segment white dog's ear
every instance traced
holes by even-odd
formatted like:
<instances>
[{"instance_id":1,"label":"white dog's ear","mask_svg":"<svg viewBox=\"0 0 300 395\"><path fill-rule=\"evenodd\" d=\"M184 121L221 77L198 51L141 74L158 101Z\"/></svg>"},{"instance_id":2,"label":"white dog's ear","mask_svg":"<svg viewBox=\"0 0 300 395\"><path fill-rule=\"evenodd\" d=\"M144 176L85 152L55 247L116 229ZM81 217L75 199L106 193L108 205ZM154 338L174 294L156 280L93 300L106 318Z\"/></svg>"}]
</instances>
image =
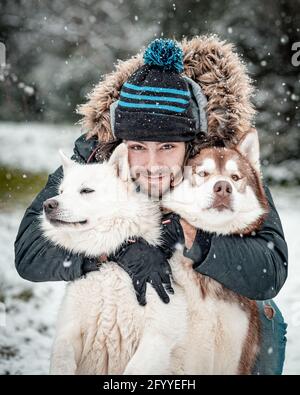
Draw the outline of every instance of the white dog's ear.
<instances>
[{"instance_id":1,"label":"white dog's ear","mask_svg":"<svg viewBox=\"0 0 300 395\"><path fill-rule=\"evenodd\" d=\"M109 164L115 167L117 175L118 175L120 179L126 182L130 180L130 169L128 159L128 149L126 144L124 143L120 143L115 149L110 157L110 158L108 162Z\"/></svg>"},{"instance_id":2,"label":"white dog's ear","mask_svg":"<svg viewBox=\"0 0 300 395\"><path fill-rule=\"evenodd\" d=\"M66 173L70 167L74 165L74 163L71 159L66 156L62 150L63 149L59 149L59 153L61 160L64 172L65 175Z\"/></svg>"},{"instance_id":3,"label":"white dog's ear","mask_svg":"<svg viewBox=\"0 0 300 395\"><path fill-rule=\"evenodd\" d=\"M256 171L260 172L260 151L258 134L256 129L255 128L251 128L242 138L236 147L240 153L248 159Z\"/></svg>"}]
</instances>

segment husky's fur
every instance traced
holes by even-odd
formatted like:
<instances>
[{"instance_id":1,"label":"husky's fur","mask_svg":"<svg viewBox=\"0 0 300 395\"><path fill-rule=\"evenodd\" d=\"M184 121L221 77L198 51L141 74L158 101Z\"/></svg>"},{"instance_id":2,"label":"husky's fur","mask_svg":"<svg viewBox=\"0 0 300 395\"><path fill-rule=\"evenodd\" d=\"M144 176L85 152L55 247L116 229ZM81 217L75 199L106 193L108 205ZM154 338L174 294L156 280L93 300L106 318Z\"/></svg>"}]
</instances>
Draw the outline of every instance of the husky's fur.
<instances>
[{"instance_id":1,"label":"husky's fur","mask_svg":"<svg viewBox=\"0 0 300 395\"><path fill-rule=\"evenodd\" d=\"M138 306L130 277L114 262L103 263L99 270L69 284L61 307L51 361L51 374L250 374L259 348L259 323L256 303L233 293L215 281L196 272L192 267L193 261L182 256L182 248L178 248L170 261L175 294L170 296L170 304L163 304L152 287L147 285L147 306ZM62 155L65 178L59 187L61 194L54 198L60 203L54 218L74 224L51 224L44 213L41 222L45 237L72 251L92 256L112 253L126 238L141 236L152 245L159 245L160 212L156 204L136 191L129 175L126 146L122 144L117 147L108 163L84 165L74 163ZM222 234L237 233L247 233L257 228L266 211L265 199L259 175L257 134L249 133L234 150L225 150L221 154L212 148L202 152L191 162L193 173L164 198L163 205L178 213L190 223L205 230ZM213 183L224 177L233 185L232 206L230 210L206 213L205 208L213 201L211 191ZM211 165L210 171L215 173L206 180L201 180L198 171L204 163ZM229 176L232 171L239 172L244 179L235 185ZM91 188L96 191L81 197L81 187ZM218 157L221 165L212 167L213 158ZM122 162L120 175L117 170L118 162ZM190 203L185 199L190 196L196 197Z\"/></svg>"},{"instance_id":2,"label":"husky's fur","mask_svg":"<svg viewBox=\"0 0 300 395\"><path fill-rule=\"evenodd\" d=\"M256 129L251 129L240 141L236 147L231 149L214 147L202 149L199 154L188 162L188 171L183 182L169 193L165 194L163 198L164 207L177 213L190 224L207 232L219 235L237 234L241 236L254 234L260 227L268 211L268 204L262 184L259 161L259 141ZM202 373L229 373L250 374L259 350L260 340L260 325L257 306L256 302L236 294L229 290L213 279L196 272L192 267L193 261L183 258L180 265L171 261L172 271L175 281L183 287L188 301L188 333L185 348L187 355L185 362L185 372L197 374ZM226 203L229 208L223 209L213 207L217 196L214 192L214 186L221 181L230 185L231 189L230 197ZM238 180L233 179L238 174ZM223 257L214 257L219 260Z\"/></svg>"}]
</instances>

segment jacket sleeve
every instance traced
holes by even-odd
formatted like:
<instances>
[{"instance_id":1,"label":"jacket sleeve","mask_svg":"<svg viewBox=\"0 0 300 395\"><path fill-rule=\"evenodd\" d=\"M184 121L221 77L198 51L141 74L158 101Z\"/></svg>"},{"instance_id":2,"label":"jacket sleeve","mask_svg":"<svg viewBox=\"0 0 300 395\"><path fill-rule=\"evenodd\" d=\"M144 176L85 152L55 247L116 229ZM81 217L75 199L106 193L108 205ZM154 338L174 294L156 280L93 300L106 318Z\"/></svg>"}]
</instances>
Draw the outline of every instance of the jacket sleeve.
<instances>
[{"instance_id":1,"label":"jacket sleeve","mask_svg":"<svg viewBox=\"0 0 300 395\"><path fill-rule=\"evenodd\" d=\"M229 289L241 295L254 300L263 300L270 299L276 296L284 284L287 277L288 266L288 251L280 219L274 204L269 188L264 186L270 207L270 211L261 229L252 235L241 237L239 235L223 236L219 236L213 235L210 240L210 246L207 248L207 242L203 244L203 240L195 240L200 248L204 246L206 251L201 261L194 264L194 269L200 273L208 276L214 279Z\"/></svg>"},{"instance_id":2,"label":"jacket sleeve","mask_svg":"<svg viewBox=\"0 0 300 395\"><path fill-rule=\"evenodd\" d=\"M44 238L41 230L38 226L39 222L38 218L42 211L44 201L49 198L57 195L57 188L63 175L63 170L61 165L55 172L49 175L48 180L44 188L36 197L26 211L20 224L14 245L15 251L15 266L20 276L27 280L36 282L64 280L67 281L73 280L81 276L86 272L96 268L95 261L78 254L73 254L49 241ZM75 141L74 153L71 158L76 161L82 163L86 162L93 143L85 140L84 134ZM69 262L65 266L64 262Z\"/></svg>"}]
</instances>

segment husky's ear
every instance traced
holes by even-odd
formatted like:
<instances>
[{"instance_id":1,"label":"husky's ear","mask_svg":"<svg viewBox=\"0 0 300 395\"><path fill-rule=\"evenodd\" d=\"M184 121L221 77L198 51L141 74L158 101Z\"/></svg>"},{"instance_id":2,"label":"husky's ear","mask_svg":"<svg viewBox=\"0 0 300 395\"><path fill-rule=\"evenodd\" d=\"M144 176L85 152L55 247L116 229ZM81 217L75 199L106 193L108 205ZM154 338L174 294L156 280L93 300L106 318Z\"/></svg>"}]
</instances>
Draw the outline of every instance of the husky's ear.
<instances>
[{"instance_id":1,"label":"husky's ear","mask_svg":"<svg viewBox=\"0 0 300 395\"><path fill-rule=\"evenodd\" d=\"M128 159L128 149L126 144L124 143L120 143L115 149L110 157L109 161L107 162L111 165L114 166L116 170L116 174L118 175L120 179L126 182L130 180L130 169Z\"/></svg>"},{"instance_id":2,"label":"husky's ear","mask_svg":"<svg viewBox=\"0 0 300 395\"><path fill-rule=\"evenodd\" d=\"M259 140L257 131L255 128L251 128L241 139L236 147L240 153L246 157L250 162L256 171L260 172L260 157Z\"/></svg>"},{"instance_id":3,"label":"husky's ear","mask_svg":"<svg viewBox=\"0 0 300 395\"><path fill-rule=\"evenodd\" d=\"M66 173L70 167L74 165L74 163L71 159L66 156L62 150L63 149L59 149L59 153L61 160L63 168L64 174L66 174Z\"/></svg>"}]
</instances>

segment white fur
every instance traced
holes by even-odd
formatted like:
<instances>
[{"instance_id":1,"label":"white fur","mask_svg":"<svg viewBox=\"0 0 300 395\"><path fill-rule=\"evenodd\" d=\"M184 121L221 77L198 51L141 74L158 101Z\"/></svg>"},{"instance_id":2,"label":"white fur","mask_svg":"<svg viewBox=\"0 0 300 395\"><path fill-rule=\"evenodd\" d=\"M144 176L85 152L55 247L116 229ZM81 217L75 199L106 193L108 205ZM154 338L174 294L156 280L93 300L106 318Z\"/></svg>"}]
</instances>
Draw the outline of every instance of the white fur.
<instances>
[{"instance_id":1,"label":"white fur","mask_svg":"<svg viewBox=\"0 0 300 395\"><path fill-rule=\"evenodd\" d=\"M212 280L212 292L203 300L197 281L199 275L191 266L193 262L182 256L182 251L178 250L170 261L172 271L175 294L170 296L170 304L164 304L151 286L147 284L147 306L138 306L130 277L114 261L103 264L98 272L91 272L86 277L68 284L66 293L60 310L55 339L52 351L50 373L56 374L237 374L241 352L248 328L248 317L239 305L219 300L213 291L220 285ZM97 257L100 253L113 251L126 237L141 236L154 245L159 243L159 211L157 206L136 192L127 177L126 164L124 160L119 179L116 172L116 161L124 159L125 147L120 147L108 163L92 165L80 165L71 163L63 157L65 176L60 186L63 193L57 197L62 207L61 218L71 221L88 219L88 224L62 227L55 227L48 223L44 214L40 219L45 236L65 248ZM93 193L83 197L78 192L82 184L95 189ZM114 199L116 191L120 199Z\"/></svg>"},{"instance_id":2,"label":"white fur","mask_svg":"<svg viewBox=\"0 0 300 395\"><path fill-rule=\"evenodd\" d=\"M212 172L215 170L216 166L216 165L213 159L209 158L208 158L204 160L203 163L202 167L207 171ZM199 166L199 169L202 170L201 166Z\"/></svg>"},{"instance_id":3,"label":"white fur","mask_svg":"<svg viewBox=\"0 0 300 395\"><path fill-rule=\"evenodd\" d=\"M84 253L89 256L98 256L104 252L111 254L126 239L132 236L141 236L150 244L158 244L160 235L158 223L160 215L158 208L145 196L133 193L134 186L129 180L125 182L116 176L116 167L119 161L117 153L125 150L126 146L122 144L115 155L111 157L109 163L82 165L69 160L69 164L65 158L63 162L64 177L58 189L64 192L53 198L59 202L60 208L58 219L71 222L88 219L88 223L84 225L54 227L46 220L45 213L41 214L41 225L45 235L57 244L62 246L75 253ZM79 190L83 187L92 188L95 192L85 195L81 195ZM120 168L124 176L124 165ZM144 217L144 213L149 214Z\"/></svg>"},{"instance_id":4,"label":"white fur","mask_svg":"<svg viewBox=\"0 0 300 395\"><path fill-rule=\"evenodd\" d=\"M238 167L236 162L235 161L230 159L226 162L225 167L228 172L232 172L233 173L238 171Z\"/></svg>"}]
</instances>

